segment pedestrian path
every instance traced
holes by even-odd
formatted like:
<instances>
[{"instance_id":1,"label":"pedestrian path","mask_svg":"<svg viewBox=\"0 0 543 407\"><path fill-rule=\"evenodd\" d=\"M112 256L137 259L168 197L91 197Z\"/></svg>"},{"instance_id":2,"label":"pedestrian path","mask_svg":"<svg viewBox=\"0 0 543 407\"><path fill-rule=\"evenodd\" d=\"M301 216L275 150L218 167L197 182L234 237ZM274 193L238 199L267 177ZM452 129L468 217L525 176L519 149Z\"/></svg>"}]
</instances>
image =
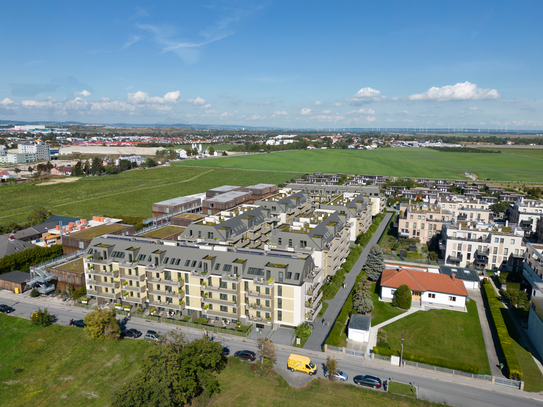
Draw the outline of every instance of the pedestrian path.
<instances>
[{"instance_id":1,"label":"pedestrian path","mask_svg":"<svg viewBox=\"0 0 543 407\"><path fill-rule=\"evenodd\" d=\"M412 307L407 311L390 319L383 322L375 326L372 326L370 330L369 339L367 346L366 351L367 352L371 351L377 344L377 338L379 329L385 326L419 311L424 311L424 308L416 308Z\"/></svg>"},{"instance_id":2,"label":"pedestrian path","mask_svg":"<svg viewBox=\"0 0 543 407\"><path fill-rule=\"evenodd\" d=\"M328 308L325 313L323 319L330 322L328 325L322 324L322 320L315 321L314 328L310 337L306 343L304 349L316 350L320 351L333 326L333 323L338 316L347 298L354 286L356 278L362 269L370 250L379 240L393 214L391 213L386 213L378 228L354 265L349 273L345 273L345 284L346 288L340 288L334 298L328 301Z\"/></svg>"}]
</instances>

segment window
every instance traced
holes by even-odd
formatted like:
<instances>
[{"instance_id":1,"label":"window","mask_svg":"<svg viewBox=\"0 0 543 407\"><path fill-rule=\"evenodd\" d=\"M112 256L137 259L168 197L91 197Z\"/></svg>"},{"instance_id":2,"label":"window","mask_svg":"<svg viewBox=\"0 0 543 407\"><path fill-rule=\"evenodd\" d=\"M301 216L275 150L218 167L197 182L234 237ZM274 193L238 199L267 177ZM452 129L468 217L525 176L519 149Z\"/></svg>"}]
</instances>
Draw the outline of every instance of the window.
<instances>
[{"instance_id":1,"label":"window","mask_svg":"<svg viewBox=\"0 0 543 407\"><path fill-rule=\"evenodd\" d=\"M511 239L511 244L515 244L515 239Z\"/></svg>"},{"instance_id":2,"label":"window","mask_svg":"<svg viewBox=\"0 0 543 407\"><path fill-rule=\"evenodd\" d=\"M187 306L190 306L190 297L187 296L186 298L186 302ZM187 295L188 293L188 285L187 287Z\"/></svg>"},{"instance_id":3,"label":"window","mask_svg":"<svg viewBox=\"0 0 543 407\"><path fill-rule=\"evenodd\" d=\"M167 256L164 260L164 264L167 264L169 260L169 259Z\"/></svg>"},{"instance_id":4,"label":"window","mask_svg":"<svg viewBox=\"0 0 543 407\"><path fill-rule=\"evenodd\" d=\"M472 244L468 245L467 251L470 252L472 251L472 245L470 245Z\"/></svg>"},{"instance_id":5,"label":"window","mask_svg":"<svg viewBox=\"0 0 543 407\"><path fill-rule=\"evenodd\" d=\"M413 215L411 213L410 218L411 219L413 219Z\"/></svg>"},{"instance_id":6,"label":"window","mask_svg":"<svg viewBox=\"0 0 543 407\"><path fill-rule=\"evenodd\" d=\"M186 260L185 263L185 267L188 267L190 263L190 260Z\"/></svg>"},{"instance_id":7,"label":"window","mask_svg":"<svg viewBox=\"0 0 543 407\"><path fill-rule=\"evenodd\" d=\"M508 248L504 248L504 254L503 252L504 256L507 255L508 255Z\"/></svg>"},{"instance_id":8,"label":"window","mask_svg":"<svg viewBox=\"0 0 543 407\"><path fill-rule=\"evenodd\" d=\"M278 298L277 300L277 304L279 305L277 305L278 309L282 309L282 298Z\"/></svg>"},{"instance_id":9,"label":"window","mask_svg":"<svg viewBox=\"0 0 543 407\"><path fill-rule=\"evenodd\" d=\"M293 247L292 243L292 239L289 239L288 243L288 247Z\"/></svg>"},{"instance_id":10,"label":"window","mask_svg":"<svg viewBox=\"0 0 543 407\"><path fill-rule=\"evenodd\" d=\"M449 296L449 301L454 302L456 302L456 297L454 296Z\"/></svg>"},{"instance_id":11,"label":"window","mask_svg":"<svg viewBox=\"0 0 543 407\"><path fill-rule=\"evenodd\" d=\"M278 245L282 245L282 238L278 238Z\"/></svg>"},{"instance_id":12,"label":"window","mask_svg":"<svg viewBox=\"0 0 543 407\"><path fill-rule=\"evenodd\" d=\"M504 238L500 238L500 243L504 243Z\"/></svg>"},{"instance_id":13,"label":"window","mask_svg":"<svg viewBox=\"0 0 543 407\"><path fill-rule=\"evenodd\" d=\"M177 259L175 265L179 265L181 260L182 259Z\"/></svg>"},{"instance_id":14,"label":"window","mask_svg":"<svg viewBox=\"0 0 543 407\"><path fill-rule=\"evenodd\" d=\"M202 264L201 260L198 264L198 268L201 269L202 268Z\"/></svg>"},{"instance_id":15,"label":"window","mask_svg":"<svg viewBox=\"0 0 543 407\"><path fill-rule=\"evenodd\" d=\"M499 238L495 238L495 243L499 243Z\"/></svg>"},{"instance_id":16,"label":"window","mask_svg":"<svg viewBox=\"0 0 543 407\"><path fill-rule=\"evenodd\" d=\"M185 285L185 289L187 296L189 293L189 285L187 285L189 284Z\"/></svg>"},{"instance_id":17,"label":"window","mask_svg":"<svg viewBox=\"0 0 543 407\"><path fill-rule=\"evenodd\" d=\"M295 273L295 278L293 279L298 280L299 280L300 276L300 273Z\"/></svg>"},{"instance_id":18,"label":"window","mask_svg":"<svg viewBox=\"0 0 543 407\"><path fill-rule=\"evenodd\" d=\"M282 311L278 311L277 313L277 317L278 321L282 321Z\"/></svg>"},{"instance_id":19,"label":"window","mask_svg":"<svg viewBox=\"0 0 543 407\"><path fill-rule=\"evenodd\" d=\"M265 270L263 269L251 267L249 267L247 273L251 275L255 275L264 276L265 272Z\"/></svg>"},{"instance_id":20,"label":"window","mask_svg":"<svg viewBox=\"0 0 543 407\"><path fill-rule=\"evenodd\" d=\"M423 222L421 225L421 229L424 230L425 229L425 225Z\"/></svg>"},{"instance_id":21,"label":"window","mask_svg":"<svg viewBox=\"0 0 543 407\"><path fill-rule=\"evenodd\" d=\"M283 274L284 274L283 272L279 272L279 277L278 281L281 282L283 282Z\"/></svg>"},{"instance_id":22,"label":"window","mask_svg":"<svg viewBox=\"0 0 543 407\"><path fill-rule=\"evenodd\" d=\"M220 287L223 288L227 288L227 282L225 281L221 281L220 283Z\"/></svg>"},{"instance_id":23,"label":"window","mask_svg":"<svg viewBox=\"0 0 543 407\"><path fill-rule=\"evenodd\" d=\"M250 282L246 281L244 283L244 291L249 291L249 283Z\"/></svg>"},{"instance_id":24,"label":"window","mask_svg":"<svg viewBox=\"0 0 543 407\"><path fill-rule=\"evenodd\" d=\"M497 256L493 256L493 261L492 259L493 263L496 263L497 260Z\"/></svg>"},{"instance_id":25,"label":"window","mask_svg":"<svg viewBox=\"0 0 543 407\"><path fill-rule=\"evenodd\" d=\"M238 266L234 266L234 274L238 275Z\"/></svg>"},{"instance_id":26,"label":"window","mask_svg":"<svg viewBox=\"0 0 543 407\"><path fill-rule=\"evenodd\" d=\"M306 248L307 246L307 241L301 240L300 243L300 248Z\"/></svg>"},{"instance_id":27,"label":"window","mask_svg":"<svg viewBox=\"0 0 543 407\"><path fill-rule=\"evenodd\" d=\"M215 265L214 271L215 270L219 270L220 269L220 265L222 264L218 263Z\"/></svg>"},{"instance_id":28,"label":"window","mask_svg":"<svg viewBox=\"0 0 543 407\"><path fill-rule=\"evenodd\" d=\"M213 232L208 232L208 239L213 239Z\"/></svg>"},{"instance_id":29,"label":"window","mask_svg":"<svg viewBox=\"0 0 543 407\"><path fill-rule=\"evenodd\" d=\"M222 300L227 301L228 299L228 298L227 294L220 294L220 300Z\"/></svg>"},{"instance_id":30,"label":"window","mask_svg":"<svg viewBox=\"0 0 543 407\"><path fill-rule=\"evenodd\" d=\"M421 220L421 215L418 215L418 220Z\"/></svg>"},{"instance_id":31,"label":"window","mask_svg":"<svg viewBox=\"0 0 543 407\"><path fill-rule=\"evenodd\" d=\"M145 259L145 255L143 254L141 254L139 255L137 260L139 261L143 261Z\"/></svg>"},{"instance_id":32,"label":"window","mask_svg":"<svg viewBox=\"0 0 543 407\"><path fill-rule=\"evenodd\" d=\"M415 223L417 222L413 223L413 228L416 229L417 227L417 223Z\"/></svg>"},{"instance_id":33,"label":"window","mask_svg":"<svg viewBox=\"0 0 543 407\"><path fill-rule=\"evenodd\" d=\"M429 293L428 296L428 298L433 299L435 299L435 294L433 293Z\"/></svg>"},{"instance_id":34,"label":"window","mask_svg":"<svg viewBox=\"0 0 543 407\"><path fill-rule=\"evenodd\" d=\"M232 268L232 266L227 264L225 264L223 268L223 271L228 272L230 272Z\"/></svg>"},{"instance_id":35,"label":"window","mask_svg":"<svg viewBox=\"0 0 543 407\"><path fill-rule=\"evenodd\" d=\"M262 312L258 311L257 310L256 315L259 319L261 317L261 313Z\"/></svg>"},{"instance_id":36,"label":"window","mask_svg":"<svg viewBox=\"0 0 543 407\"><path fill-rule=\"evenodd\" d=\"M270 306L270 301L268 300L265 301L265 306L269 308Z\"/></svg>"},{"instance_id":37,"label":"window","mask_svg":"<svg viewBox=\"0 0 543 407\"><path fill-rule=\"evenodd\" d=\"M267 287L265 289L265 294L268 295L270 294L270 289L271 288Z\"/></svg>"},{"instance_id":38,"label":"window","mask_svg":"<svg viewBox=\"0 0 543 407\"><path fill-rule=\"evenodd\" d=\"M409 228L409 222L406 222L406 228Z\"/></svg>"},{"instance_id":39,"label":"window","mask_svg":"<svg viewBox=\"0 0 543 407\"><path fill-rule=\"evenodd\" d=\"M291 279L292 277L292 272L287 272L286 277L287 279Z\"/></svg>"},{"instance_id":40,"label":"window","mask_svg":"<svg viewBox=\"0 0 543 407\"><path fill-rule=\"evenodd\" d=\"M278 290L277 293L278 296L282 296L282 286L278 286L277 289Z\"/></svg>"},{"instance_id":41,"label":"window","mask_svg":"<svg viewBox=\"0 0 543 407\"><path fill-rule=\"evenodd\" d=\"M237 289L236 284L237 283L232 283L232 289L235 290Z\"/></svg>"},{"instance_id":42,"label":"window","mask_svg":"<svg viewBox=\"0 0 543 407\"><path fill-rule=\"evenodd\" d=\"M493 254L497 254L497 249L499 248L495 247L493 249Z\"/></svg>"}]
</instances>

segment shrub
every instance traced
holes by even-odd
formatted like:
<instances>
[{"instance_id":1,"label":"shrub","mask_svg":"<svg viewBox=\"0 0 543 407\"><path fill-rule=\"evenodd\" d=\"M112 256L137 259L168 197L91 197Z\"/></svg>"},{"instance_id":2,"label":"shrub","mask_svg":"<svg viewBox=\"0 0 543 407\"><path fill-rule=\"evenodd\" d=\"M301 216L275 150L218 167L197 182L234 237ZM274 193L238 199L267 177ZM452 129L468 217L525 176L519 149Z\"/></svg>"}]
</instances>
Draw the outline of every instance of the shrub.
<instances>
[{"instance_id":1,"label":"shrub","mask_svg":"<svg viewBox=\"0 0 543 407\"><path fill-rule=\"evenodd\" d=\"M76 300L80 298L85 296L86 294L86 288L85 286L79 289L74 291L73 295L73 299Z\"/></svg>"},{"instance_id":2,"label":"shrub","mask_svg":"<svg viewBox=\"0 0 543 407\"><path fill-rule=\"evenodd\" d=\"M341 335L344 325L339 322L338 323L337 319L325 342L327 344L331 346L335 346L337 347L341 345Z\"/></svg>"},{"instance_id":3,"label":"shrub","mask_svg":"<svg viewBox=\"0 0 543 407\"><path fill-rule=\"evenodd\" d=\"M495 330L496 330L500 346L505 359L505 364L509 378L517 380L522 380L523 372L512 345L511 338L507 330L504 319L503 319L501 302L499 301L491 284L486 283L483 285L485 294L487 299Z\"/></svg>"},{"instance_id":4,"label":"shrub","mask_svg":"<svg viewBox=\"0 0 543 407\"><path fill-rule=\"evenodd\" d=\"M396 291L395 296L392 301L392 305L404 309L411 309L412 298L411 291L408 286L404 284L399 287Z\"/></svg>"},{"instance_id":5,"label":"shrub","mask_svg":"<svg viewBox=\"0 0 543 407\"><path fill-rule=\"evenodd\" d=\"M30 294L30 297L38 297L40 295L39 292L36 288L33 288Z\"/></svg>"},{"instance_id":6,"label":"shrub","mask_svg":"<svg viewBox=\"0 0 543 407\"><path fill-rule=\"evenodd\" d=\"M49 313L47 309L42 310L38 309L35 313L31 314L30 320L32 325L48 326L48 325L52 324L54 320L54 316Z\"/></svg>"},{"instance_id":7,"label":"shrub","mask_svg":"<svg viewBox=\"0 0 543 407\"><path fill-rule=\"evenodd\" d=\"M116 319L116 314L115 310L104 310L98 309L86 315L84 319L85 326L85 332L91 337L95 339L118 339L120 336L120 328Z\"/></svg>"}]
</instances>

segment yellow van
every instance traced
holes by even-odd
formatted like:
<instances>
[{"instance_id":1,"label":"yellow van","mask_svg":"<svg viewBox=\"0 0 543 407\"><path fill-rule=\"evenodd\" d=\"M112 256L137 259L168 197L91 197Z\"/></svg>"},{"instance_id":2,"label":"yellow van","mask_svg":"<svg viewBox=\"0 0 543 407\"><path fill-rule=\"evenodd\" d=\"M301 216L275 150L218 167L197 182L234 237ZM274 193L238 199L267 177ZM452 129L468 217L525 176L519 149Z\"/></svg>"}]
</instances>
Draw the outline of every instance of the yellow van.
<instances>
[{"instance_id":1,"label":"yellow van","mask_svg":"<svg viewBox=\"0 0 543 407\"><path fill-rule=\"evenodd\" d=\"M298 371L306 373L310 375L317 375L317 367L308 357L294 354L291 354L288 359L287 365L287 369L291 371Z\"/></svg>"}]
</instances>

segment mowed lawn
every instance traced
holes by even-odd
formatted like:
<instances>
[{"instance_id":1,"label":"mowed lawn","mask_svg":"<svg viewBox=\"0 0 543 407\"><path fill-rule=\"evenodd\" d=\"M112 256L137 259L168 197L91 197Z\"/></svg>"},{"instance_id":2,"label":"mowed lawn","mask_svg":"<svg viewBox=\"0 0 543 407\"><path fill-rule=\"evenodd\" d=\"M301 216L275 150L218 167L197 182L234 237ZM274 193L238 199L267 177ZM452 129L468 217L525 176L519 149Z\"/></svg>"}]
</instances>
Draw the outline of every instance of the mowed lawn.
<instances>
[{"instance_id":1,"label":"mowed lawn","mask_svg":"<svg viewBox=\"0 0 543 407\"><path fill-rule=\"evenodd\" d=\"M322 172L329 173L374 174L389 176L425 177L433 178L464 179L464 171L475 173L481 179L487 179L505 181L543 181L543 160L508 154L490 154L443 152L425 148L385 148L377 150L341 150L337 149L317 150L300 150L263 154L253 154L244 156L185 161L178 164L185 166L255 169L274 171L289 171L305 173Z\"/></svg>"},{"instance_id":2,"label":"mowed lawn","mask_svg":"<svg viewBox=\"0 0 543 407\"><path fill-rule=\"evenodd\" d=\"M260 183L278 184L299 176L299 174L289 173L181 167L170 167L142 170L129 171L116 175L82 178L74 182L40 186L36 182L13 185L1 185L0 190L0 224L6 224L12 221L24 222L32 209L41 205L56 215L60 215L87 218L94 216L113 216L118 215L151 217L151 204L157 202L181 196L204 192L208 189L226 184L244 186Z\"/></svg>"},{"instance_id":3,"label":"mowed lawn","mask_svg":"<svg viewBox=\"0 0 543 407\"><path fill-rule=\"evenodd\" d=\"M103 406L109 404L111 393L116 384L125 382L137 373L142 356L149 343L142 340L96 341L88 338L80 328L53 325L46 328L31 326L28 320L0 314L0 383L0 405L13 407L26 406Z\"/></svg>"},{"instance_id":4,"label":"mowed lawn","mask_svg":"<svg viewBox=\"0 0 543 407\"><path fill-rule=\"evenodd\" d=\"M471 300L467 305L468 313L448 310L433 310L416 312L382 328L387 334L387 341L392 349L400 350L402 331L404 332L404 351L421 355L456 361L479 366L481 374L490 374L490 370L483 337L475 302Z\"/></svg>"}]
</instances>

